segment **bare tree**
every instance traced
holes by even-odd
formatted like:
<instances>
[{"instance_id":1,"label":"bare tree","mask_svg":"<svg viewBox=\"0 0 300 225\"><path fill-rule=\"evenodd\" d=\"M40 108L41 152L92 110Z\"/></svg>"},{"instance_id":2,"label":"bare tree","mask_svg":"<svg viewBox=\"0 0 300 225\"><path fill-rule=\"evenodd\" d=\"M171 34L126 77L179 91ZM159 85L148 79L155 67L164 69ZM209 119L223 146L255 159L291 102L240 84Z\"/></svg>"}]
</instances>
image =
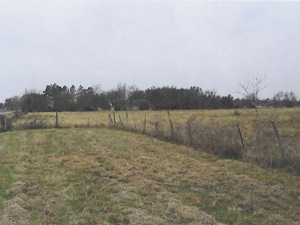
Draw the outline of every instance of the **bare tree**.
<instances>
[{"instance_id":1,"label":"bare tree","mask_svg":"<svg viewBox=\"0 0 300 225\"><path fill-rule=\"evenodd\" d=\"M94 94L96 94L101 95L99 94L103 93L103 91L101 85L102 84L96 84L98 85L94 85L92 86Z\"/></svg>"},{"instance_id":2,"label":"bare tree","mask_svg":"<svg viewBox=\"0 0 300 225\"><path fill-rule=\"evenodd\" d=\"M256 114L257 118L259 116L258 111L258 104L261 92L263 90L268 86L267 80L265 75L260 75L256 74L243 79L242 82L239 83L239 91L236 91L240 94L244 96L243 97L251 101L251 102L255 109Z\"/></svg>"}]
</instances>

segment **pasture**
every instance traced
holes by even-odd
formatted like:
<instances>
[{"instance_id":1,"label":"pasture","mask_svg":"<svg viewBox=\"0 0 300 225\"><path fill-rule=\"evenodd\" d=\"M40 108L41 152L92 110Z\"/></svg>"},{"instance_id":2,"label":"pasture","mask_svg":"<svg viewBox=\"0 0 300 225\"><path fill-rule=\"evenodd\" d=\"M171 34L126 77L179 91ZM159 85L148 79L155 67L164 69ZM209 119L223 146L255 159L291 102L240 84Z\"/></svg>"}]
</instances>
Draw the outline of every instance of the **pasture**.
<instances>
[{"instance_id":1,"label":"pasture","mask_svg":"<svg viewBox=\"0 0 300 225\"><path fill-rule=\"evenodd\" d=\"M75 128L23 130L0 133L0 220L2 225L15 224L220 224L299 224L300 204L300 177L272 169L265 169L254 164L230 159L223 159L200 150L196 151L189 147L159 140L142 134L103 127L99 128ZM90 114L98 118L96 113Z\"/></svg>"},{"instance_id":2,"label":"pasture","mask_svg":"<svg viewBox=\"0 0 300 225\"><path fill-rule=\"evenodd\" d=\"M247 136L255 132L257 120L254 109L231 109L227 110L182 110L170 111L171 118L174 124L179 124L186 125L187 121L193 119L200 123L214 127L234 126L238 123L245 134ZM272 127L268 125L272 119L277 123L282 135L292 142L296 141L300 136L300 108L266 108L258 110L260 114L259 119L267 129ZM155 130L155 122L157 121L162 129L166 131L166 134L170 132L167 111L128 111L128 123L126 120L126 111L117 111L115 114L117 126L121 126L120 117L124 126L134 127L134 120L138 130L143 130L145 115L147 119L147 129L151 130ZM78 127L90 127L109 126L109 114L113 115L113 112L109 111L98 111L96 112L64 112L58 113L59 121L59 126L63 128ZM35 121L46 127L55 127L55 113L51 112L46 113L29 113L19 120L16 120L13 126L16 129L21 129L24 124Z\"/></svg>"},{"instance_id":3,"label":"pasture","mask_svg":"<svg viewBox=\"0 0 300 225\"><path fill-rule=\"evenodd\" d=\"M200 121L223 125L227 125L239 123L243 126L247 125L247 126L256 121L256 117L254 109L228 109L223 110L178 110L170 111L172 119L178 123L183 123L194 116ZM62 127L85 126L89 124L94 126L99 125L108 126L108 114L112 114L112 111L96 111L92 112L59 112L60 124ZM300 118L300 108L263 108L259 110L259 115L262 121L269 121L272 119L282 123L284 127L295 127L297 125L293 122L299 122ZM166 123L168 118L167 111L162 111L148 110L146 111L128 111L129 124L133 126L133 118L137 121L143 121L145 114L149 120L149 121L162 120ZM45 122L48 126L54 125L55 119L55 112L47 112L43 113L29 113L23 118L25 121L36 118ZM126 118L126 111L115 111L119 122L119 114L124 122Z\"/></svg>"},{"instance_id":4,"label":"pasture","mask_svg":"<svg viewBox=\"0 0 300 225\"><path fill-rule=\"evenodd\" d=\"M66 112L58 113L57 118L55 113L30 113L14 121L12 129L53 128L57 126L61 128L84 128L108 127L132 131L140 133L144 133L150 136L203 150L222 157L250 161L267 167L280 168L293 173L300 174L300 108L261 108L259 111L259 117L256 116L254 109L209 110L186 110L170 111L169 117L167 111L120 111L116 112L108 111L86 112ZM274 128L271 121L274 121Z\"/></svg>"}]
</instances>

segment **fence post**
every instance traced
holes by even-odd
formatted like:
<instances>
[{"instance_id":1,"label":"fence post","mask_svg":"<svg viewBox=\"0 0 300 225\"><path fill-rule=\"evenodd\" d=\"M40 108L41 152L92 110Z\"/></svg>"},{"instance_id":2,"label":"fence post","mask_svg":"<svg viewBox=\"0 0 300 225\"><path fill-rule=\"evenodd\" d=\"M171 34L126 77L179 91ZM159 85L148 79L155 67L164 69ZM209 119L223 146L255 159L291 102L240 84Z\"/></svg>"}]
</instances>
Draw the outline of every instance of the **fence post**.
<instances>
[{"instance_id":1,"label":"fence post","mask_svg":"<svg viewBox=\"0 0 300 225\"><path fill-rule=\"evenodd\" d=\"M146 133L146 129L147 117L145 113L144 123L144 127L143 132Z\"/></svg>"},{"instance_id":2,"label":"fence post","mask_svg":"<svg viewBox=\"0 0 300 225\"><path fill-rule=\"evenodd\" d=\"M158 121L156 119L155 124L155 129L158 130Z\"/></svg>"},{"instance_id":3,"label":"fence post","mask_svg":"<svg viewBox=\"0 0 300 225\"><path fill-rule=\"evenodd\" d=\"M126 125L128 129L128 111L126 109Z\"/></svg>"},{"instance_id":4,"label":"fence post","mask_svg":"<svg viewBox=\"0 0 300 225\"><path fill-rule=\"evenodd\" d=\"M113 110L113 122L115 126L116 124L115 112Z\"/></svg>"},{"instance_id":5,"label":"fence post","mask_svg":"<svg viewBox=\"0 0 300 225\"><path fill-rule=\"evenodd\" d=\"M59 127L58 116L58 112L56 112L56 119L55 128L58 128Z\"/></svg>"},{"instance_id":6,"label":"fence post","mask_svg":"<svg viewBox=\"0 0 300 225\"><path fill-rule=\"evenodd\" d=\"M172 139L174 135L173 126L170 115L170 111L168 110L167 114L168 112L168 117L170 125L170 133Z\"/></svg>"},{"instance_id":7,"label":"fence post","mask_svg":"<svg viewBox=\"0 0 300 225\"><path fill-rule=\"evenodd\" d=\"M243 149L244 151L245 149L244 143L243 139L240 127L238 123L237 122L237 126L240 138Z\"/></svg>"},{"instance_id":8,"label":"fence post","mask_svg":"<svg viewBox=\"0 0 300 225\"><path fill-rule=\"evenodd\" d=\"M135 129L137 128L135 119L133 118L134 125Z\"/></svg>"},{"instance_id":9,"label":"fence post","mask_svg":"<svg viewBox=\"0 0 300 225\"><path fill-rule=\"evenodd\" d=\"M271 120L272 125L277 139L279 146L279 150L280 148L281 155L283 159L287 159L287 153L282 141L281 137L280 136L274 120Z\"/></svg>"},{"instance_id":10,"label":"fence post","mask_svg":"<svg viewBox=\"0 0 300 225\"><path fill-rule=\"evenodd\" d=\"M119 119L122 127L123 127L123 123L120 115L119 114Z\"/></svg>"},{"instance_id":11,"label":"fence post","mask_svg":"<svg viewBox=\"0 0 300 225\"><path fill-rule=\"evenodd\" d=\"M108 114L109 118L109 125L110 127L113 126L113 121L111 115L112 114Z\"/></svg>"},{"instance_id":12,"label":"fence post","mask_svg":"<svg viewBox=\"0 0 300 225\"><path fill-rule=\"evenodd\" d=\"M193 146L193 138L191 128L190 121L187 122L188 128L188 133L190 137L190 146Z\"/></svg>"}]
</instances>

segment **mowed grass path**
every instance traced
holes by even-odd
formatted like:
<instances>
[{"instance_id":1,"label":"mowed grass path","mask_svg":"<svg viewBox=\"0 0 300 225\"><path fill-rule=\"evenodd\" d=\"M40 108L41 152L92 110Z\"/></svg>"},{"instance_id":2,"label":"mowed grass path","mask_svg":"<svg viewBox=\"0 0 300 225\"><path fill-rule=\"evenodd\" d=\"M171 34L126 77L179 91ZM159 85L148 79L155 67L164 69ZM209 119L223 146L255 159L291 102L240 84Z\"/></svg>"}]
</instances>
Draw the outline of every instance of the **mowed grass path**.
<instances>
[{"instance_id":1,"label":"mowed grass path","mask_svg":"<svg viewBox=\"0 0 300 225\"><path fill-rule=\"evenodd\" d=\"M15 131L0 134L0 224L160 224L216 224L220 223L231 224L293 224L300 223L300 178L273 170L266 170L252 164L231 160L226 160L182 146L157 140L141 134L105 128L74 128L66 129Z\"/></svg>"}]
</instances>

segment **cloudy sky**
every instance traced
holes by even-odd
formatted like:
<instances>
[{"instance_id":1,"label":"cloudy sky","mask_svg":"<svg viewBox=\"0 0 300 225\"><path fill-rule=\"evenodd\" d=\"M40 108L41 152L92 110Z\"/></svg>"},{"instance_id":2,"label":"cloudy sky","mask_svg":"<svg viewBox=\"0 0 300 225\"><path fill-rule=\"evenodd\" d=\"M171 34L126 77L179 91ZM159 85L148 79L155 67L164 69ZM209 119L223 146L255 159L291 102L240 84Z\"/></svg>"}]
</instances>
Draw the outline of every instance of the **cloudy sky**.
<instances>
[{"instance_id":1,"label":"cloudy sky","mask_svg":"<svg viewBox=\"0 0 300 225\"><path fill-rule=\"evenodd\" d=\"M100 84L105 91L115 87L119 82L145 89L152 86L172 86L183 87L198 86L205 90L213 90L222 95L233 94L242 78L255 74L266 75L269 85L261 95L272 98L277 91L294 91L300 98L300 2L211 2L189 1L114 1L78 0L0 0L0 101L12 96L24 94L25 89L42 91L47 84L56 83L60 85L81 85L85 87Z\"/></svg>"}]
</instances>

